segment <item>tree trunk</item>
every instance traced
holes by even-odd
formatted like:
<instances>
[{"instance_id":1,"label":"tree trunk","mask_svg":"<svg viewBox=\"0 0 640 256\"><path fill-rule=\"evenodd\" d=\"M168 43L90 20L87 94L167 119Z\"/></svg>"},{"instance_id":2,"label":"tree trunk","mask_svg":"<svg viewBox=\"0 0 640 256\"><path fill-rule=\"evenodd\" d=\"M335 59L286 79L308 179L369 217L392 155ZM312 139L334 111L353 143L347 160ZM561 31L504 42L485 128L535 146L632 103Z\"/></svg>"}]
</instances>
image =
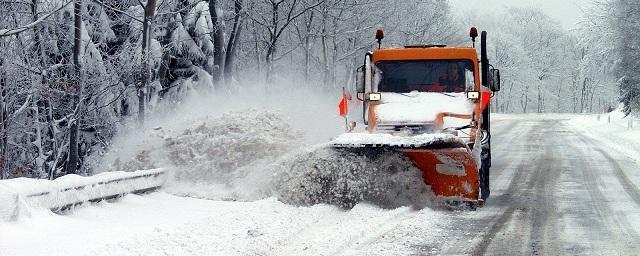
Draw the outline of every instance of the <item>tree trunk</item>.
<instances>
[{"instance_id":1,"label":"tree trunk","mask_svg":"<svg viewBox=\"0 0 640 256\"><path fill-rule=\"evenodd\" d=\"M314 12L311 12L307 20L306 21L305 27L304 46L304 78L307 83L308 84L310 77L310 72L311 50L311 31L313 27Z\"/></svg>"},{"instance_id":2,"label":"tree trunk","mask_svg":"<svg viewBox=\"0 0 640 256\"><path fill-rule=\"evenodd\" d=\"M212 75L214 86L219 87L224 79L223 77L225 64L224 63L225 58L224 47L224 34L222 17L218 14L218 0L209 0L209 10L212 21L214 23L213 34L214 58L214 69Z\"/></svg>"},{"instance_id":3,"label":"tree trunk","mask_svg":"<svg viewBox=\"0 0 640 256\"><path fill-rule=\"evenodd\" d=\"M324 7L322 11L323 15L322 20L321 34L322 56L323 65L322 72L322 80L323 86L326 86L329 82L329 64L327 34L327 25L329 17L328 11L326 7Z\"/></svg>"},{"instance_id":4,"label":"tree trunk","mask_svg":"<svg viewBox=\"0 0 640 256\"><path fill-rule=\"evenodd\" d=\"M321 38L322 48L323 72L322 71L323 76L323 86L327 85L329 81L329 76L328 49L326 32L325 25L324 27L323 25Z\"/></svg>"},{"instance_id":5,"label":"tree trunk","mask_svg":"<svg viewBox=\"0 0 640 256\"><path fill-rule=\"evenodd\" d=\"M253 38L255 50L256 64L258 68L258 73L260 76L262 72L261 57L261 52L259 48L259 43L257 27L255 22L252 23L253 27Z\"/></svg>"},{"instance_id":6,"label":"tree trunk","mask_svg":"<svg viewBox=\"0 0 640 256\"><path fill-rule=\"evenodd\" d=\"M81 0L75 0L74 7L74 37L73 60L75 72L76 91L73 97L73 106L74 112L69 123L69 146L68 159L65 168L65 173L70 174L75 174L78 167L79 158L78 153L79 113L79 108L83 84L83 80L82 67L80 59L82 38L81 37L81 28L82 24L81 15L82 5Z\"/></svg>"},{"instance_id":7,"label":"tree trunk","mask_svg":"<svg viewBox=\"0 0 640 256\"><path fill-rule=\"evenodd\" d=\"M41 113L39 111L38 101L34 100L33 107L35 112L34 121L35 133L37 137L34 143L38 150L38 156L36 159L36 164L38 171L40 171L42 175L52 179L55 173L48 170L46 163L46 161L50 153L45 154L43 148L45 145L42 140L46 135L42 134L43 129L49 130L41 126L42 125L39 119ZM45 69L48 63L45 52L43 42L42 44L41 26L33 26L34 38L34 46L38 54L39 62L41 69ZM43 97L44 109L43 109L46 113L48 124L54 125L51 114L52 113L51 106L49 99L42 95L42 91L40 91L40 97ZM38 12L38 0L32 0L31 6L32 8L32 21L35 22L39 19ZM52 152L55 154L56 150L56 138L54 130L52 126L51 132L47 134L50 135L49 139ZM39 80L37 83L44 88L48 88L47 78L45 72L39 76Z\"/></svg>"},{"instance_id":8,"label":"tree trunk","mask_svg":"<svg viewBox=\"0 0 640 256\"><path fill-rule=\"evenodd\" d=\"M541 90L541 86L542 85L538 84L538 102L537 113L542 113L543 108L543 104L544 104Z\"/></svg>"},{"instance_id":9,"label":"tree trunk","mask_svg":"<svg viewBox=\"0 0 640 256\"><path fill-rule=\"evenodd\" d=\"M48 129L49 129L48 133L50 141L51 153L50 155L53 156L54 159L52 163L49 167L49 176L48 174L49 179L54 179L57 174L56 172L57 168L58 158L58 151L57 134L56 123L53 114L53 106L50 98L45 99L45 109L47 112L47 117Z\"/></svg>"},{"instance_id":10,"label":"tree trunk","mask_svg":"<svg viewBox=\"0 0 640 256\"><path fill-rule=\"evenodd\" d=\"M224 64L224 77L227 84L231 83L233 76L233 72L235 57L235 51L237 47L241 33L242 29L243 17L242 19L243 0L235 0L235 14L232 32L229 38Z\"/></svg>"},{"instance_id":11,"label":"tree trunk","mask_svg":"<svg viewBox=\"0 0 640 256\"><path fill-rule=\"evenodd\" d=\"M267 84L271 83L273 70L272 63L273 59L272 54L274 54L277 41L278 24L278 18L279 4L281 3L272 2L271 7L272 7L271 12L272 16L271 21L271 28L268 28L269 32L269 43L267 47L267 51L265 57L265 64L267 69L266 72L266 82Z\"/></svg>"},{"instance_id":12,"label":"tree trunk","mask_svg":"<svg viewBox=\"0 0 640 256\"><path fill-rule=\"evenodd\" d=\"M151 23L153 20L155 14L156 4L156 0L148 0L144 9L145 11L143 23L143 40L141 44L142 64L143 69L142 74L141 82L138 87L138 121L141 127L144 123L145 118L146 92L148 87L150 76L149 58L148 54L149 50L151 34Z\"/></svg>"},{"instance_id":13,"label":"tree trunk","mask_svg":"<svg viewBox=\"0 0 640 256\"><path fill-rule=\"evenodd\" d=\"M273 55L275 52L275 47L276 41L274 40L275 41L271 41L268 47L267 52L265 58L265 64L267 69L266 72L266 82L267 84L271 83L273 78L272 77L274 69L273 64Z\"/></svg>"},{"instance_id":14,"label":"tree trunk","mask_svg":"<svg viewBox=\"0 0 640 256\"><path fill-rule=\"evenodd\" d=\"M44 165L46 158L43 148L42 137L43 139L42 132L42 127L39 119L40 115L39 107L37 103L39 101L38 97L34 97L32 103L32 107L34 139L31 143L36 147L36 151L37 156L35 159L36 173L37 171L37 177L42 178L48 173L45 168Z\"/></svg>"},{"instance_id":15,"label":"tree trunk","mask_svg":"<svg viewBox=\"0 0 640 256\"><path fill-rule=\"evenodd\" d=\"M580 108L580 113L584 113L585 102L586 96L586 92L587 80L586 77L583 81L582 92L581 90Z\"/></svg>"}]
</instances>

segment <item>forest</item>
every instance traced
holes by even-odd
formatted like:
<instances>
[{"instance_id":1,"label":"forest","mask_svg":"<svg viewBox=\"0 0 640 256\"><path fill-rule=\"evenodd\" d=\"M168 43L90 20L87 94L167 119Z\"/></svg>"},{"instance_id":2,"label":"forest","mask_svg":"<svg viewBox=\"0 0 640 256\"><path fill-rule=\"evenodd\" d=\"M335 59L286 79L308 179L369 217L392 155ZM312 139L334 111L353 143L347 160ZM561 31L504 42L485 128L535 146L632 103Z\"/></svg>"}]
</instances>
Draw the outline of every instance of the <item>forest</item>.
<instances>
[{"instance_id":1,"label":"forest","mask_svg":"<svg viewBox=\"0 0 640 256\"><path fill-rule=\"evenodd\" d=\"M97 148L108 148L111 140L125 124L143 125L147 117L164 106L178 105L192 93L233 94L247 84L259 84L267 90L293 80L297 84L339 94L343 86L352 88L357 67L361 65L365 53L375 48L375 29L385 29L385 47L422 44L470 45L468 30L472 25L489 32L489 53L492 64L502 72L502 90L493 98L493 111L501 113L603 113L621 106L626 114L633 114L640 109L640 46L636 36L640 31L640 2L633 0L603 0L585 9L577 29L566 30L557 21L536 8L498 8L492 13L455 14L448 0L134 0L0 0L0 179L19 177L53 178L72 173L87 174L93 172L83 162Z\"/></svg>"}]
</instances>

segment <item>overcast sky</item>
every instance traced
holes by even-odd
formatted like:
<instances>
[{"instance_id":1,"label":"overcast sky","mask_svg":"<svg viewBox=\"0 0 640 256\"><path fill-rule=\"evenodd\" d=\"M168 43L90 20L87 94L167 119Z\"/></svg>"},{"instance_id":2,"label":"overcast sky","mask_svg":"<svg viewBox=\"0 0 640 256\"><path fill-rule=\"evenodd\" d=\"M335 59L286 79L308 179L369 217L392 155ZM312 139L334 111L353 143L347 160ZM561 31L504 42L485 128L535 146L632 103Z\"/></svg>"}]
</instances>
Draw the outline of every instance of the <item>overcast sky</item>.
<instances>
[{"instance_id":1,"label":"overcast sky","mask_svg":"<svg viewBox=\"0 0 640 256\"><path fill-rule=\"evenodd\" d=\"M540 8L551 17L561 22L566 30L576 28L576 23L579 22L582 14L582 10L592 5L593 0L450 0L450 2L456 11L461 12L467 11L471 9L475 10L490 11L494 9L501 9L506 6L527 7L538 7Z\"/></svg>"}]
</instances>

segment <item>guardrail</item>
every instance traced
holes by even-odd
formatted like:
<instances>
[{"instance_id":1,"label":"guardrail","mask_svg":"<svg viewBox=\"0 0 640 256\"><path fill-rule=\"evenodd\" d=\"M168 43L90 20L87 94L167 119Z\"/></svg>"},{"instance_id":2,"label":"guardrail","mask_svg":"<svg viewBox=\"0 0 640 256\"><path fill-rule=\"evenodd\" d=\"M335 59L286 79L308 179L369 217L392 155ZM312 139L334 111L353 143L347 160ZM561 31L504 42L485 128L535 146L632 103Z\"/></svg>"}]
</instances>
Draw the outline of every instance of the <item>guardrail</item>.
<instances>
[{"instance_id":1,"label":"guardrail","mask_svg":"<svg viewBox=\"0 0 640 256\"><path fill-rule=\"evenodd\" d=\"M15 220L24 206L49 209L55 212L63 211L85 203L94 202L117 198L130 193L143 193L155 190L163 186L167 177L165 170L161 169L154 169L131 172L115 172L103 173L88 177L84 177L76 175L69 175L61 177L52 181L23 178L4 180L0 180L0 221L6 221Z\"/></svg>"}]
</instances>

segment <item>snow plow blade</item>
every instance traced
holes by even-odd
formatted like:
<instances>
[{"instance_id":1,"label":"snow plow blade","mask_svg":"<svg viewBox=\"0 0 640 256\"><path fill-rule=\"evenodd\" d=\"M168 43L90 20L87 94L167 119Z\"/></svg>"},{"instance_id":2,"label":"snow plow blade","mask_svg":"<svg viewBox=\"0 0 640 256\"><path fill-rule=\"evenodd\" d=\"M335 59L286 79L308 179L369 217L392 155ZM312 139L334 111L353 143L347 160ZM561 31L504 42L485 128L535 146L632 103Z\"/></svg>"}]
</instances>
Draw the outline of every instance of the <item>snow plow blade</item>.
<instances>
[{"instance_id":1,"label":"snow plow blade","mask_svg":"<svg viewBox=\"0 0 640 256\"><path fill-rule=\"evenodd\" d=\"M479 199L479 180L478 167L469 147L461 140L454 135L444 134L426 134L404 137L387 134L343 134L330 143L333 148L346 150L364 155L375 154L381 152L397 152L408 157L417 168L421 170L424 182L431 187L433 194L446 200L457 204L466 203L473 208L482 205Z\"/></svg>"}]
</instances>

